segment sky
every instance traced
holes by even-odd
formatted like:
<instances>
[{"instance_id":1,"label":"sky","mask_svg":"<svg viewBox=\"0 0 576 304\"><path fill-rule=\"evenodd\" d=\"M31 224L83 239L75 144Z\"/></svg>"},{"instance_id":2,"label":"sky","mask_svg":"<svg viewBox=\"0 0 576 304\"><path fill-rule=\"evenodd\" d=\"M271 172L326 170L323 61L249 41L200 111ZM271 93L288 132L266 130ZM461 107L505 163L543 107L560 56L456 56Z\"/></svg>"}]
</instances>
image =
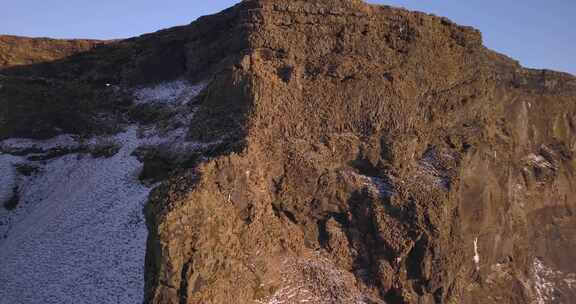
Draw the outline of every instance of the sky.
<instances>
[{"instance_id":1,"label":"sky","mask_svg":"<svg viewBox=\"0 0 576 304\"><path fill-rule=\"evenodd\" d=\"M544 68L568 72L576 75L576 0L570 0L418 0L374 0L366 2L403 7L447 17L459 24L470 25L483 31L484 42L486 46L520 61L525 66L535 68ZM215 13L238 2L231 0L164 0L160 1L144 0L100 0L96 1L80 0L2 0L0 12L0 34L6 34L37 37L110 39L131 37L172 26L187 24L200 16Z\"/></svg>"}]
</instances>

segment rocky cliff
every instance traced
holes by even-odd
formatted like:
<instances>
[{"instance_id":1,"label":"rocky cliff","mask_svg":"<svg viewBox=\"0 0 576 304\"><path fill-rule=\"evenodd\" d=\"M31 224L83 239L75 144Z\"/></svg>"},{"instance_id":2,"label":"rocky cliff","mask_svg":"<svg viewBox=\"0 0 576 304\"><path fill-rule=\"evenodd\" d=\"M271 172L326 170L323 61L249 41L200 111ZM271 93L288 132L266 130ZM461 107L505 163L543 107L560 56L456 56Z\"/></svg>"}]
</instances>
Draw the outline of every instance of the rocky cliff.
<instances>
[{"instance_id":1,"label":"rocky cliff","mask_svg":"<svg viewBox=\"0 0 576 304\"><path fill-rule=\"evenodd\" d=\"M191 24L119 42L52 63L3 69L4 80L48 79L49 92L61 92L59 85L72 85L74 95L90 96L88 106L63 117L91 113L84 129L63 125L62 120L45 119L51 134L31 131L15 122L5 136L48 137L61 132L94 136L94 134L114 134L133 124L154 127L156 130L185 130L187 136L143 147L134 152L142 163L141 180L164 181L152 191L144 211L149 234L146 248L145 303L569 303L576 294L576 79L572 75L523 68L515 61L487 49L478 30L459 26L444 18L350 0L248 0L218 14L204 17ZM202 91L198 95L175 90L179 80ZM138 101L142 95L163 105L145 105ZM194 143L194 149L179 148L178 143ZM79 83L91 94L76 93ZM69 97L61 103L75 105ZM0 101L11 104L12 97Z\"/></svg>"}]
</instances>

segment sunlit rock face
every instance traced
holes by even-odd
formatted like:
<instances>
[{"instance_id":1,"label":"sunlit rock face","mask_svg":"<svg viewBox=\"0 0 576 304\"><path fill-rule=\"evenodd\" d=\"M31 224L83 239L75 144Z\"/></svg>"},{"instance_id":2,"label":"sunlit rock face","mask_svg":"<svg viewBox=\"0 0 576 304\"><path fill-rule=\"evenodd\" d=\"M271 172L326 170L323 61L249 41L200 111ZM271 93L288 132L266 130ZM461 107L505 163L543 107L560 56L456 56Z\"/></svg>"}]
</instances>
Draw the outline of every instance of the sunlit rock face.
<instances>
[{"instance_id":1,"label":"sunlit rock face","mask_svg":"<svg viewBox=\"0 0 576 304\"><path fill-rule=\"evenodd\" d=\"M480 32L435 16L347 0L318 1L250 0L191 24L108 44L55 62L7 68L0 71L0 105L9 110L0 113L1 167L0 196L4 203L0 264L0 296L17 303L36 303L39 296L58 302L108 303L360 303L569 303L575 294L576 224L575 220L576 78L562 73L524 69L517 62L483 47Z\"/></svg>"}]
</instances>

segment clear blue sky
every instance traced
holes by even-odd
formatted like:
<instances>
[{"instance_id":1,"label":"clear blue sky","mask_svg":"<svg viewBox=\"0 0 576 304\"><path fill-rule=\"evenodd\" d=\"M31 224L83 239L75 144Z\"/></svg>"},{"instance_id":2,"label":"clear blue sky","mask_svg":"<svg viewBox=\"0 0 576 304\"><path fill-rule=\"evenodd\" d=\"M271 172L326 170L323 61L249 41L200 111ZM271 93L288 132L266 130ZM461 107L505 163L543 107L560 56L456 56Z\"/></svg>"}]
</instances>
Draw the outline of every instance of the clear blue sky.
<instances>
[{"instance_id":1,"label":"clear blue sky","mask_svg":"<svg viewBox=\"0 0 576 304\"><path fill-rule=\"evenodd\" d=\"M489 47L517 59L525 66L539 68L547 68L576 74L576 0L436 0L374 0L367 2L404 7L447 17L458 23L473 26L483 31L485 44ZM0 11L0 33L36 37L40 36L60 38L95 38L104 39L130 37L172 26L186 24L200 16L217 12L240 1L226 0L91 0L2 0Z\"/></svg>"}]
</instances>

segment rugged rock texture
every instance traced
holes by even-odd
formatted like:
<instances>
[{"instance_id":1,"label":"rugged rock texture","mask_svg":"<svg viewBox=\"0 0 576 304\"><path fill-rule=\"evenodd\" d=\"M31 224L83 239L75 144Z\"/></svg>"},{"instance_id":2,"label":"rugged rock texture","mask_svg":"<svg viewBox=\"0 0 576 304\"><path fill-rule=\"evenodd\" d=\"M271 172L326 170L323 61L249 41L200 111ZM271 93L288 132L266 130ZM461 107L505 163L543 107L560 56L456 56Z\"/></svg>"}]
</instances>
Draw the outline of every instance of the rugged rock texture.
<instances>
[{"instance_id":1,"label":"rugged rock texture","mask_svg":"<svg viewBox=\"0 0 576 304\"><path fill-rule=\"evenodd\" d=\"M523 69L517 62L484 48L480 32L438 17L349 0L247 0L219 14L202 18L189 25L110 44L54 63L5 69L0 72L8 79L31 78L89 86L88 91L110 84L123 88L182 78L207 84L197 99L198 109L190 124L188 140L219 143L207 151L174 165L164 157L149 160L153 178L165 178L157 168L168 167L170 177L153 191L145 211L149 230L145 297L147 303L491 303L568 303L576 294L576 203L575 196L576 110L576 77L563 73ZM120 89L95 97L90 113L107 112L114 122L118 116L142 120L142 109L133 106ZM97 120L87 132L101 132L106 120ZM83 133L50 120L49 125L75 133ZM145 120L170 120L172 116L154 114Z\"/></svg>"},{"instance_id":2,"label":"rugged rock texture","mask_svg":"<svg viewBox=\"0 0 576 304\"><path fill-rule=\"evenodd\" d=\"M242 37L247 48L211 79L190 136L200 139L213 139L226 134L242 143L238 152L201 163L193 172L170 180L155 191L146 210L150 229L147 269L147 302L152 303L242 303L263 302L366 303L567 303L573 294L574 225L575 79L567 74L523 69L514 61L483 48L479 31L456 25L442 18L354 1L246 1L226 12L198 21L197 27L226 24L234 37ZM560 277L546 279L537 265L544 265ZM215 38L215 49L223 53L223 43Z\"/></svg>"}]
</instances>

